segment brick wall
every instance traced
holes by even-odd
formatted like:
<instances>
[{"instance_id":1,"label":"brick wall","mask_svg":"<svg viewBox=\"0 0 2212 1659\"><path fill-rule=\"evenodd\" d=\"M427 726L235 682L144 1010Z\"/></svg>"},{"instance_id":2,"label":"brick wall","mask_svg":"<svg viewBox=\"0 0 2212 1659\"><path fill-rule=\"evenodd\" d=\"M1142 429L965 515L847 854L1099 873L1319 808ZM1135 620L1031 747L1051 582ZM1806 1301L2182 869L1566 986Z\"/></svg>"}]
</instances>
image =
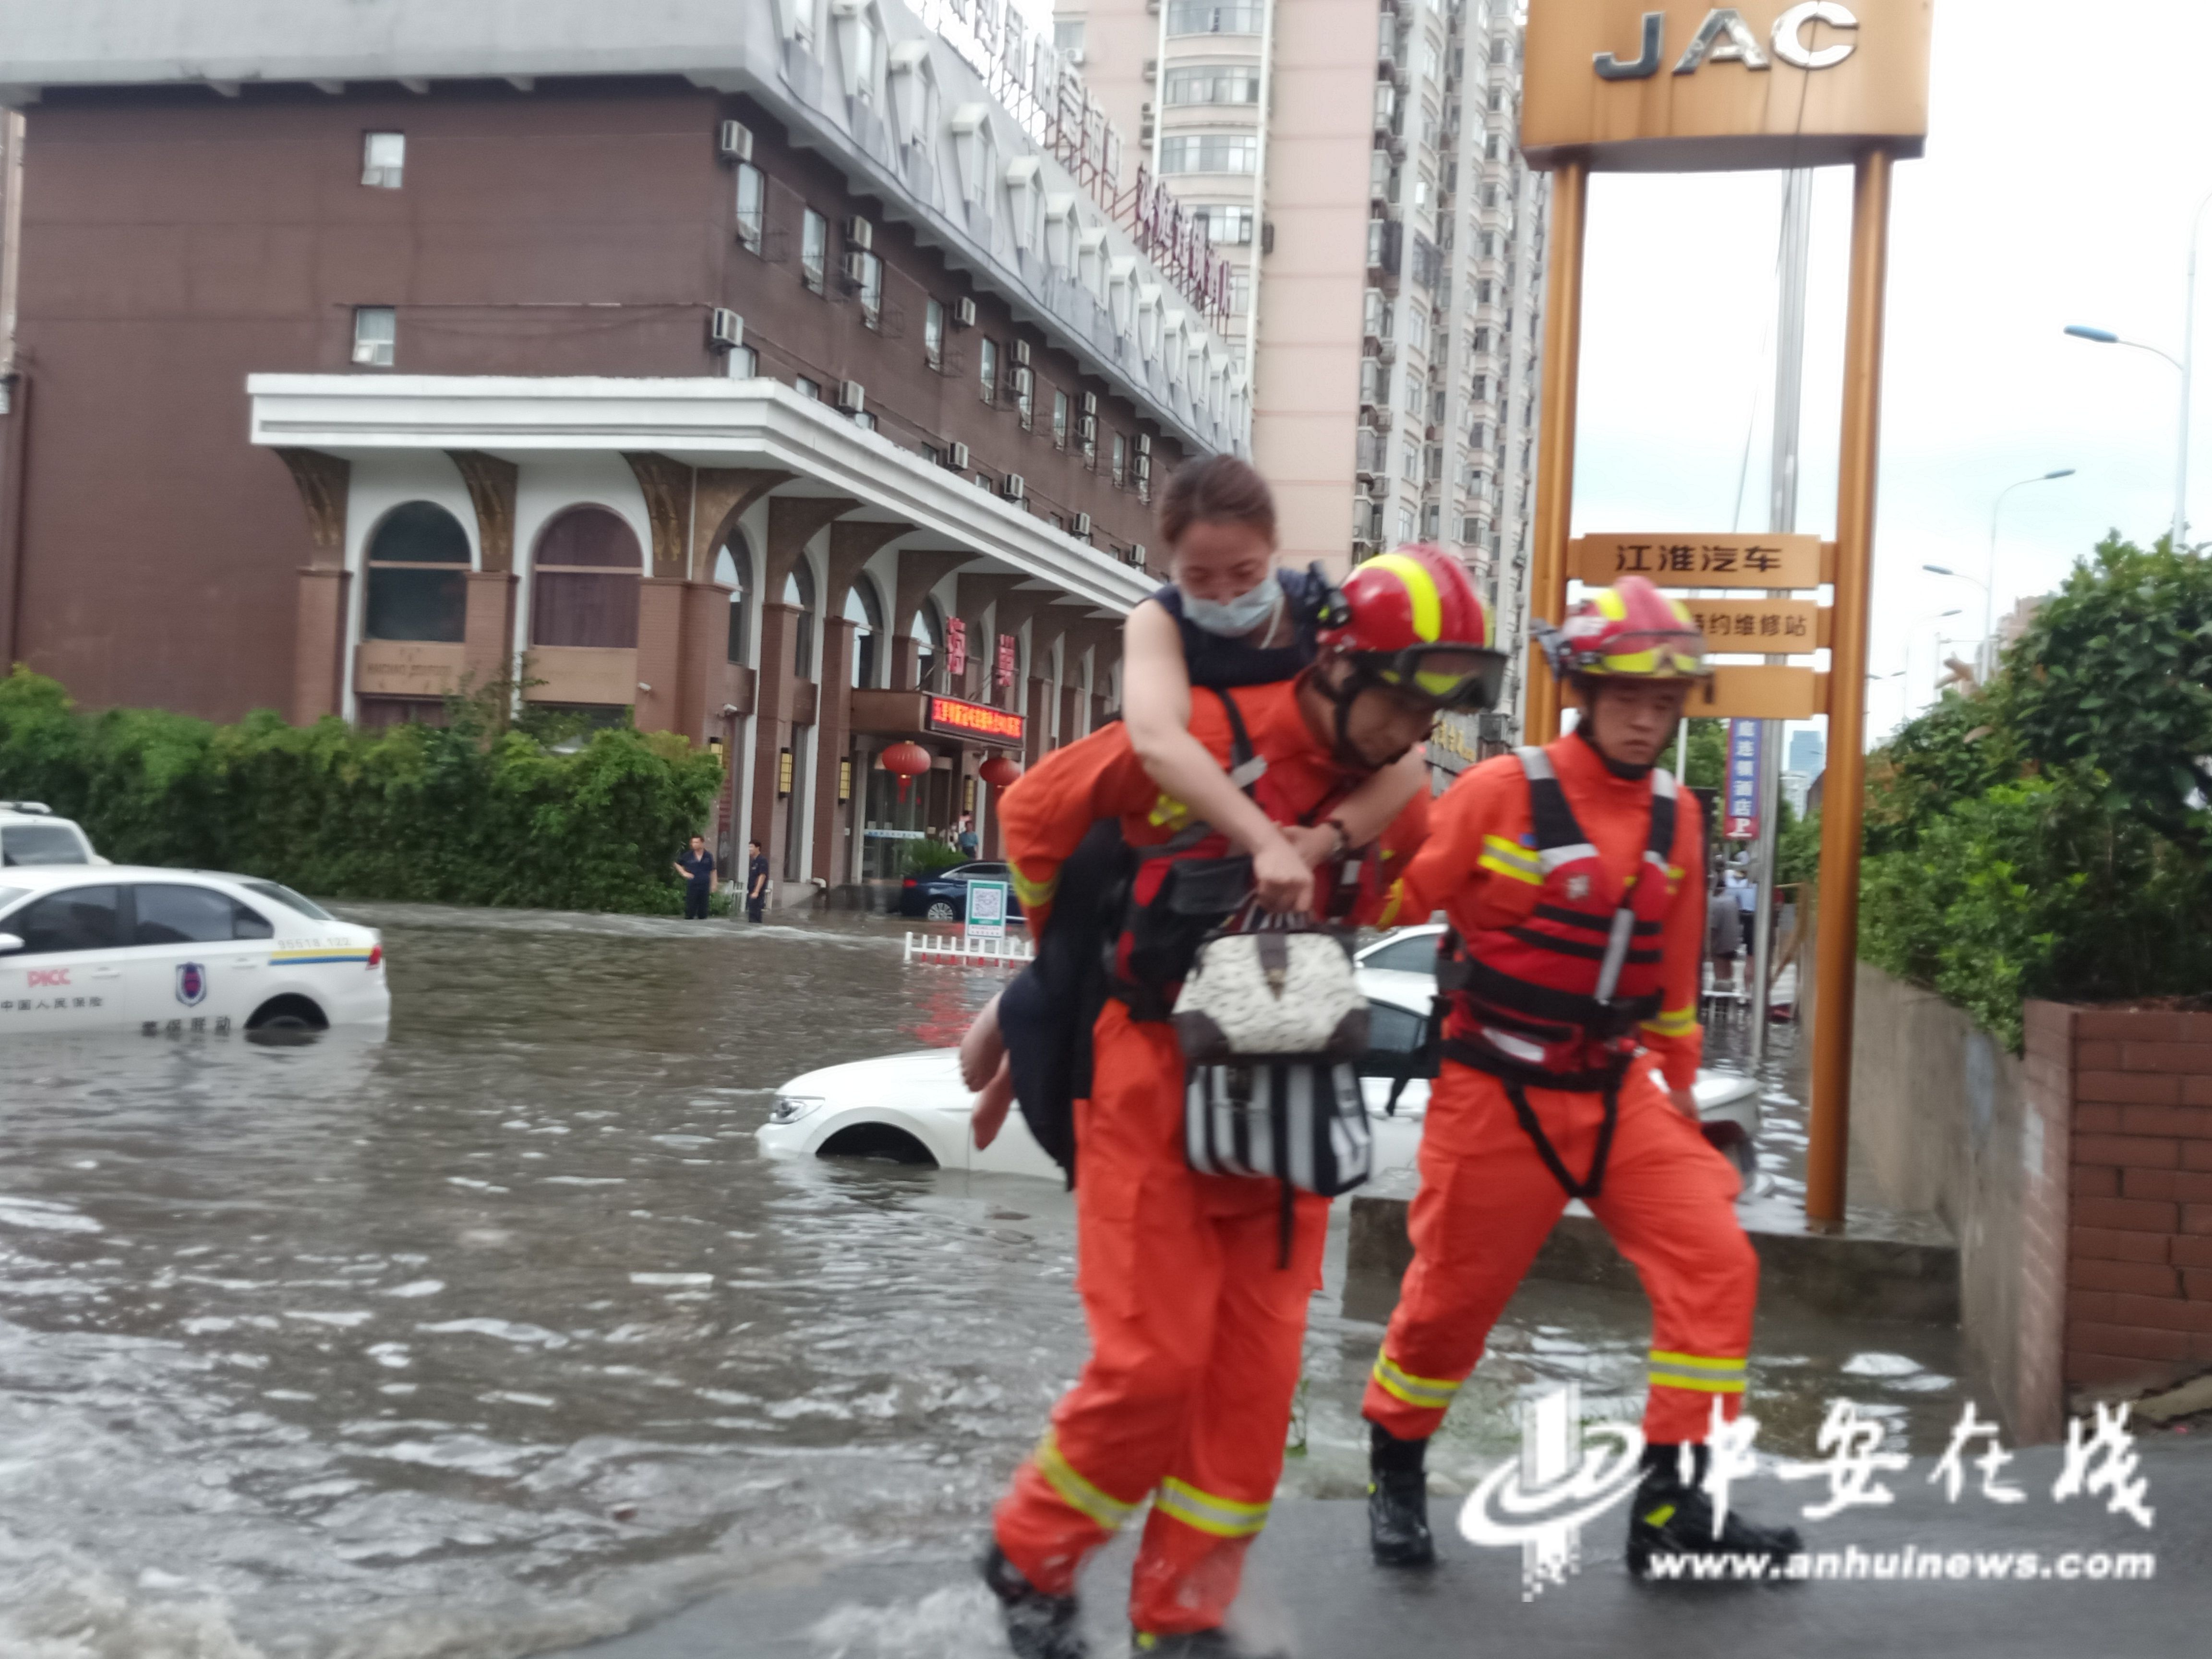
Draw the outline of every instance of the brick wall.
<instances>
[{"instance_id":1,"label":"brick wall","mask_svg":"<svg viewBox=\"0 0 2212 1659\"><path fill-rule=\"evenodd\" d=\"M2069 1225L2065 1377L2069 1385L2161 1385L2212 1367L2212 1013L2071 1010L2071 1211Z\"/></svg>"}]
</instances>

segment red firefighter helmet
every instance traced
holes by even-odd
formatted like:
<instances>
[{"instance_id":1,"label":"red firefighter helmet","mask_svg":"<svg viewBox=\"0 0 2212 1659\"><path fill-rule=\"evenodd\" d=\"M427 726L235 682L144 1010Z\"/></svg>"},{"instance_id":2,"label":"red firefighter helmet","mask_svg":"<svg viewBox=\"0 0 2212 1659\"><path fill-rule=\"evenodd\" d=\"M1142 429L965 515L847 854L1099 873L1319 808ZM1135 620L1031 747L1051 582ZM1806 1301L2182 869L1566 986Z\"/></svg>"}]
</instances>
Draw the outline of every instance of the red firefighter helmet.
<instances>
[{"instance_id":1,"label":"red firefighter helmet","mask_svg":"<svg viewBox=\"0 0 2212 1659\"><path fill-rule=\"evenodd\" d=\"M1322 654L1350 657L1358 670L1346 690L1346 698L1376 684L1445 710L1488 708L1497 698L1505 667L1504 654L1493 648L1486 611L1462 562L1441 548L1425 544L1405 546L1368 560L1355 568L1329 600L1316 638Z\"/></svg>"},{"instance_id":2,"label":"red firefighter helmet","mask_svg":"<svg viewBox=\"0 0 2212 1659\"><path fill-rule=\"evenodd\" d=\"M1710 676L1705 640L1690 611L1641 576L1629 575L1579 601L1559 628L1544 631L1541 640L1554 673L1563 678L1591 678L1664 679L1701 678Z\"/></svg>"}]
</instances>

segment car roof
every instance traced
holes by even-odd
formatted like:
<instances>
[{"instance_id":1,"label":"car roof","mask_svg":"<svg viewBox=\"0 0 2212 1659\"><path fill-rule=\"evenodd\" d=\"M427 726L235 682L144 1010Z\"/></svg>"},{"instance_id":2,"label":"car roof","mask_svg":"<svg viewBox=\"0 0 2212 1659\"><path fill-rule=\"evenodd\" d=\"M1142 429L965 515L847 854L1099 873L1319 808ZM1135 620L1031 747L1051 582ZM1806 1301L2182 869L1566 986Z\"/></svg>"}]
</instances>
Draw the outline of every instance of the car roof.
<instances>
[{"instance_id":1,"label":"car roof","mask_svg":"<svg viewBox=\"0 0 2212 1659\"><path fill-rule=\"evenodd\" d=\"M60 824L76 828L75 820L47 811L26 811L13 805L0 805L0 823L39 824Z\"/></svg>"},{"instance_id":2,"label":"car roof","mask_svg":"<svg viewBox=\"0 0 2212 1659\"><path fill-rule=\"evenodd\" d=\"M242 885L258 879L222 872L153 866L83 864L9 866L0 869L0 886L33 891L87 884L106 884L125 880L136 882L174 881L179 878L210 880Z\"/></svg>"}]
</instances>

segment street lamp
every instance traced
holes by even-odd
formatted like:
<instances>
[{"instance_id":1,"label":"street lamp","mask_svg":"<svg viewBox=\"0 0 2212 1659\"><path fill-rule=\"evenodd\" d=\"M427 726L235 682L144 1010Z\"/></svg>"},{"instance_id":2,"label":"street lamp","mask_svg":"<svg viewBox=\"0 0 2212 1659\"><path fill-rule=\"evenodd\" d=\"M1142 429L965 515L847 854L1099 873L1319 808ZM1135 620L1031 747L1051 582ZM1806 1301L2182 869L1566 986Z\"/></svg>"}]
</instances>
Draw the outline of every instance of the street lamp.
<instances>
[{"instance_id":1,"label":"street lamp","mask_svg":"<svg viewBox=\"0 0 2212 1659\"><path fill-rule=\"evenodd\" d=\"M2188 246L2182 349L2179 358L2156 347L2124 338L2109 331L2080 325L2066 326L2065 334L2096 343L2127 345L2152 352L2176 368L2181 377L2174 507L2170 545L2177 554L2183 549L2185 532L2193 357L2194 317L2197 273L2197 246L2206 212L2212 205L2212 192L2201 200L2191 222Z\"/></svg>"},{"instance_id":2,"label":"street lamp","mask_svg":"<svg viewBox=\"0 0 2212 1659\"><path fill-rule=\"evenodd\" d=\"M1993 597L2000 510L2005 499L2013 490L2036 483L2058 480L2074 476L2075 469L2067 466L2014 482L1999 491L1993 503L1989 553L1986 566L1987 578L1984 585L1985 605L1984 616L1983 675L1985 680L1994 672L1996 653L1994 639ZM2178 551L2179 530L2177 523L2175 548Z\"/></svg>"}]
</instances>

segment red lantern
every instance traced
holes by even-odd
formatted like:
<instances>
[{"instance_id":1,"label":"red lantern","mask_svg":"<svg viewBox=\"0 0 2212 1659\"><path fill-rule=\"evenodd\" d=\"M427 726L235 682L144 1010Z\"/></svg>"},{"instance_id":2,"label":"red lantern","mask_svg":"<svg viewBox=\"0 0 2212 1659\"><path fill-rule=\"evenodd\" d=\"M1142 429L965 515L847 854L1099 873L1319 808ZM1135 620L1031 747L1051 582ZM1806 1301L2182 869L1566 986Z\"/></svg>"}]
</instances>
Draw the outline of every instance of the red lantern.
<instances>
[{"instance_id":1,"label":"red lantern","mask_svg":"<svg viewBox=\"0 0 2212 1659\"><path fill-rule=\"evenodd\" d=\"M978 776L994 789L1005 789L1022 775L1024 769L1006 757L1000 755L988 759L979 768Z\"/></svg>"},{"instance_id":2,"label":"red lantern","mask_svg":"<svg viewBox=\"0 0 2212 1659\"><path fill-rule=\"evenodd\" d=\"M899 801L905 802L911 779L927 773L931 769L932 758L927 750L911 741L902 741L888 747L881 752L880 762L885 769L898 777Z\"/></svg>"}]
</instances>

